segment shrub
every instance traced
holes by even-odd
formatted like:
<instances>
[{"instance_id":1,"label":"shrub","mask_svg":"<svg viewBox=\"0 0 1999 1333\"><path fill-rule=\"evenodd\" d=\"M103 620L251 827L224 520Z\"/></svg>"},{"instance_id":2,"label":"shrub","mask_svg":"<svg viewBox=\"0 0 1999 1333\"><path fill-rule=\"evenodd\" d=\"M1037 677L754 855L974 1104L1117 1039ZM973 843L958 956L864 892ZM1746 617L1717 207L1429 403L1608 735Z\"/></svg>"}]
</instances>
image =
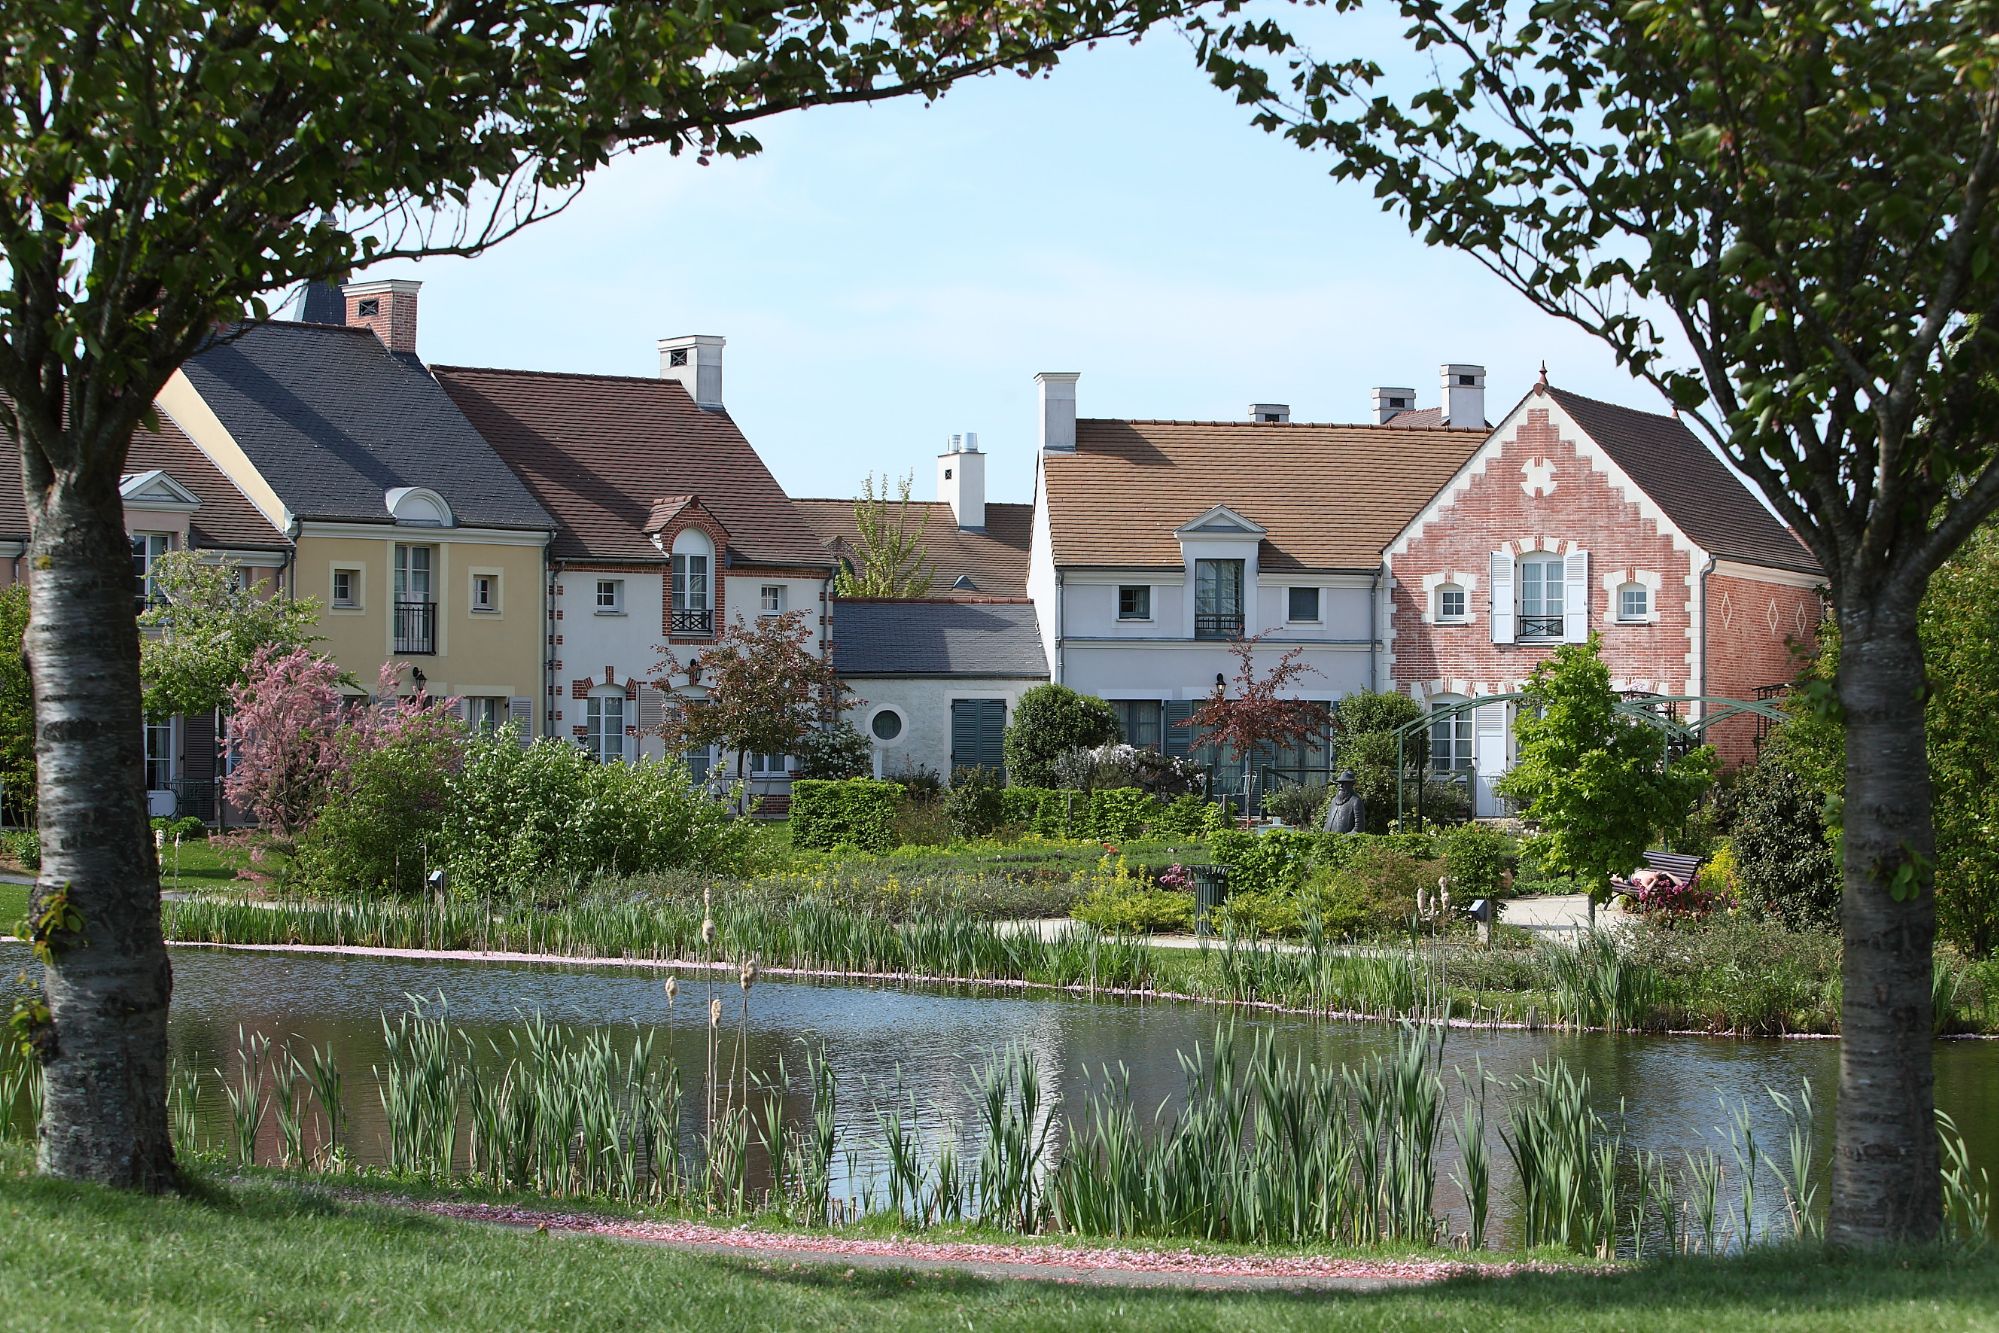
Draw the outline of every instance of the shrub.
<instances>
[{"instance_id":1,"label":"shrub","mask_svg":"<svg viewBox=\"0 0 1999 1333\"><path fill-rule=\"evenodd\" d=\"M38 830L33 827L8 831L4 836L6 849L9 855L26 870L31 872L38 871L41 865L41 850Z\"/></svg>"},{"instance_id":2,"label":"shrub","mask_svg":"<svg viewBox=\"0 0 1999 1333\"><path fill-rule=\"evenodd\" d=\"M1315 859L1319 844L1319 835L1296 830L1278 829L1258 834L1233 829L1214 834L1208 841L1210 858L1228 868L1231 893L1288 893L1301 886Z\"/></svg>"},{"instance_id":3,"label":"shrub","mask_svg":"<svg viewBox=\"0 0 1999 1333\"><path fill-rule=\"evenodd\" d=\"M1636 909L1642 915L1658 917L1688 918L1705 916L1716 909L1731 906L1731 900L1713 887L1713 879L1703 872L1695 875L1691 881L1683 883L1669 877L1661 882L1640 889L1634 901Z\"/></svg>"},{"instance_id":4,"label":"shrub","mask_svg":"<svg viewBox=\"0 0 1999 1333\"><path fill-rule=\"evenodd\" d=\"M1420 859L1380 838L1357 845L1342 867L1313 882L1306 895L1307 904L1318 911L1330 932L1355 935L1388 934L1403 929L1414 916L1419 892L1433 890L1444 869L1441 861Z\"/></svg>"},{"instance_id":5,"label":"shrub","mask_svg":"<svg viewBox=\"0 0 1999 1333\"><path fill-rule=\"evenodd\" d=\"M208 828L202 820L193 816L182 816L174 818L156 817L151 820L151 827L157 832L163 832L169 844L177 839L183 841L205 841L208 836Z\"/></svg>"},{"instance_id":6,"label":"shrub","mask_svg":"<svg viewBox=\"0 0 1999 1333\"><path fill-rule=\"evenodd\" d=\"M1132 871L1124 857L1106 854L1091 873L1082 879L1090 886L1071 913L1075 918L1104 930L1135 933L1165 930L1185 930L1191 928L1195 897L1184 889L1160 887L1148 882L1143 875Z\"/></svg>"},{"instance_id":7,"label":"shrub","mask_svg":"<svg viewBox=\"0 0 1999 1333\"><path fill-rule=\"evenodd\" d=\"M1055 762L1064 752L1108 744L1121 739L1115 710L1103 699L1079 693L1063 685L1051 683L1029 688L1015 704L1003 737L1003 755L1011 781L1026 785L1049 787L1056 786Z\"/></svg>"},{"instance_id":8,"label":"shrub","mask_svg":"<svg viewBox=\"0 0 1999 1333\"><path fill-rule=\"evenodd\" d=\"M942 846L952 841L956 830L945 800L937 795L914 792L905 786L897 803L894 825L894 838L897 846Z\"/></svg>"},{"instance_id":9,"label":"shrub","mask_svg":"<svg viewBox=\"0 0 1999 1333\"><path fill-rule=\"evenodd\" d=\"M944 795L944 805L951 828L957 837L968 839L989 836L1007 817L1000 775L984 767L963 767L954 772L952 785ZM1016 822L1026 823L1031 821L1024 819Z\"/></svg>"},{"instance_id":10,"label":"shrub","mask_svg":"<svg viewBox=\"0 0 1999 1333\"><path fill-rule=\"evenodd\" d=\"M1157 811L1152 820L1150 831L1154 836L1166 838L1191 838L1201 836L1206 832L1206 811L1210 804L1200 795L1190 794L1178 797Z\"/></svg>"},{"instance_id":11,"label":"shrub","mask_svg":"<svg viewBox=\"0 0 1999 1333\"><path fill-rule=\"evenodd\" d=\"M1090 834L1096 838L1124 841L1139 837L1144 828L1159 812L1158 802L1136 786L1093 791L1089 799Z\"/></svg>"},{"instance_id":12,"label":"shrub","mask_svg":"<svg viewBox=\"0 0 1999 1333\"><path fill-rule=\"evenodd\" d=\"M907 794L918 799L932 799L941 797L947 787L943 778L936 770L919 764L915 767L886 775L886 780L894 782L901 786ZM863 773L853 776L867 776Z\"/></svg>"},{"instance_id":13,"label":"shrub","mask_svg":"<svg viewBox=\"0 0 1999 1333\"><path fill-rule=\"evenodd\" d=\"M1355 770L1357 791L1366 804L1368 832L1386 832L1395 815L1397 786L1395 730L1421 716L1423 707L1409 696L1396 692L1358 691L1345 696L1336 704L1335 761L1340 767ZM1428 737L1413 734L1403 748L1404 771L1413 770L1424 755Z\"/></svg>"},{"instance_id":14,"label":"shrub","mask_svg":"<svg viewBox=\"0 0 1999 1333\"><path fill-rule=\"evenodd\" d=\"M351 736L347 739L350 756L340 784L299 842L290 872L305 886L322 893L384 893L411 897L423 891L427 874L449 860L445 828L447 812L453 808L448 764L456 759L431 738L407 738L369 749Z\"/></svg>"},{"instance_id":15,"label":"shrub","mask_svg":"<svg viewBox=\"0 0 1999 1333\"><path fill-rule=\"evenodd\" d=\"M872 754L870 742L850 723L843 719L808 733L794 748L798 777L819 780L839 780L870 776L872 769Z\"/></svg>"},{"instance_id":16,"label":"shrub","mask_svg":"<svg viewBox=\"0 0 1999 1333\"><path fill-rule=\"evenodd\" d=\"M1262 803L1264 812L1277 818L1290 827L1309 830L1318 829L1322 817L1321 813L1332 789L1328 783L1312 783L1293 786L1266 793Z\"/></svg>"},{"instance_id":17,"label":"shrub","mask_svg":"<svg viewBox=\"0 0 1999 1333\"><path fill-rule=\"evenodd\" d=\"M1289 935L1297 932L1301 924L1300 903L1292 894L1250 891L1238 894L1231 892L1216 913L1218 926L1251 935Z\"/></svg>"},{"instance_id":18,"label":"shrub","mask_svg":"<svg viewBox=\"0 0 1999 1333\"><path fill-rule=\"evenodd\" d=\"M1057 757L1051 769L1060 787L1087 791L1133 787L1160 798L1174 798L1197 790L1201 771L1187 759L1168 756L1156 751L1115 742L1093 747L1070 750Z\"/></svg>"},{"instance_id":19,"label":"shrub","mask_svg":"<svg viewBox=\"0 0 1999 1333\"><path fill-rule=\"evenodd\" d=\"M1453 828L1438 839L1448 875L1459 899L1468 902L1474 899L1495 897L1501 890L1509 861L1514 851L1512 839L1490 826L1477 823L1466 823Z\"/></svg>"},{"instance_id":20,"label":"shrub","mask_svg":"<svg viewBox=\"0 0 1999 1333\"><path fill-rule=\"evenodd\" d=\"M1745 769L1730 791L1727 811L1740 899L1753 913L1791 928L1837 932L1840 927L1841 872L1824 823L1824 794L1791 768L1771 757Z\"/></svg>"},{"instance_id":21,"label":"shrub","mask_svg":"<svg viewBox=\"0 0 1999 1333\"><path fill-rule=\"evenodd\" d=\"M893 848L896 805L902 790L896 783L864 779L840 781L805 780L793 782L790 816L794 846L825 851L848 844L863 851L884 852Z\"/></svg>"}]
</instances>

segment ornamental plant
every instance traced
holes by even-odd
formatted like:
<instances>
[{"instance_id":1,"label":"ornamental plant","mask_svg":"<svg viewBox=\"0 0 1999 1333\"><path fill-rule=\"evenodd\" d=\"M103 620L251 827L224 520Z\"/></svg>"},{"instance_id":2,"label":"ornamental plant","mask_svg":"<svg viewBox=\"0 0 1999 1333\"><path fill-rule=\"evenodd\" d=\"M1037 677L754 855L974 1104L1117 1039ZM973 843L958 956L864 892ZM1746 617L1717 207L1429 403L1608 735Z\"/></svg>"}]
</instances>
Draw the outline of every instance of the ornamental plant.
<instances>
[{"instance_id":1,"label":"ornamental plant","mask_svg":"<svg viewBox=\"0 0 1999 1333\"><path fill-rule=\"evenodd\" d=\"M1056 767L1058 759L1072 751L1112 744L1120 741L1120 728L1115 710L1104 699L1080 693L1062 684L1050 683L1029 688L1014 705L1003 736L1003 753L1010 784L1052 788L1062 785Z\"/></svg>"},{"instance_id":2,"label":"ornamental plant","mask_svg":"<svg viewBox=\"0 0 1999 1333\"><path fill-rule=\"evenodd\" d=\"M293 837L312 820L343 769L348 755L340 739L345 715L337 665L302 646L284 652L267 645L254 649L242 684L230 689L230 743L234 758L223 787L230 802L249 810L281 837Z\"/></svg>"}]
</instances>

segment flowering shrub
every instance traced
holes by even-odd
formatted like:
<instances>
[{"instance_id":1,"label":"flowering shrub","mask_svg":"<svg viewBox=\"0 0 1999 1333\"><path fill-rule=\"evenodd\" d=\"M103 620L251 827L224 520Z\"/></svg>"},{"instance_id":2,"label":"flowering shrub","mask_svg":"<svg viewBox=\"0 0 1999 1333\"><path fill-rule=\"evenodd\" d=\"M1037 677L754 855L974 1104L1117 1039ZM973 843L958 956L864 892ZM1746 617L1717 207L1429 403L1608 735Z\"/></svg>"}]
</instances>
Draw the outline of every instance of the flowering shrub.
<instances>
[{"instance_id":1,"label":"flowering shrub","mask_svg":"<svg viewBox=\"0 0 1999 1333\"><path fill-rule=\"evenodd\" d=\"M1176 863L1160 873L1157 877L1157 883L1164 887L1191 891L1194 887L1194 878L1192 872L1182 865Z\"/></svg>"},{"instance_id":2,"label":"flowering shrub","mask_svg":"<svg viewBox=\"0 0 1999 1333\"><path fill-rule=\"evenodd\" d=\"M291 836L310 822L344 767L345 757L340 735L344 722L343 700L337 687L339 667L305 648L282 652L266 645L254 652L243 684L231 690L230 730L234 761L224 786L229 801L246 808L281 835Z\"/></svg>"},{"instance_id":3,"label":"flowering shrub","mask_svg":"<svg viewBox=\"0 0 1999 1333\"><path fill-rule=\"evenodd\" d=\"M1644 915L1674 918L1690 918L1706 916L1713 911L1733 906L1733 901L1715 877L1698 872L1687 882L1669 874L1656 872L1639 885L1635 902L1638 911Z\"/></svg>"}]
</instances>

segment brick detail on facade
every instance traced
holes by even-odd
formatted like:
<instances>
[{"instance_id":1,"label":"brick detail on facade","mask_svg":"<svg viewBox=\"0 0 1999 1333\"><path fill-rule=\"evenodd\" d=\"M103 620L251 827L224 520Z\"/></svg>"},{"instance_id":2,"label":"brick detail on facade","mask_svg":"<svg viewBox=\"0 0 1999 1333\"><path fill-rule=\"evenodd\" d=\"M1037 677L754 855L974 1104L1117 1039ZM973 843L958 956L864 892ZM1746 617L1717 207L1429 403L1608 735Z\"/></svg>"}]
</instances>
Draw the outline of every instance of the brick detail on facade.
<instances>
[{"instance_id":1,"label":"brick detail on facade","mask_svg":"<svg viewBox=\"0 0 1999 1333\"><path fill-rule=\"evenodd\" d=\"M671 552L676 538L690 528L705 533L713 549L709 571L711 622L717 632L726 621L726 580L723 575L727 555L728 533L719 521L694 496L655 535L665 551ZM672 614L672 578L670 570L662 580L661 629L667 643L708 643L715 635L676 635L671 632Z\"/></svg>"},{"instance_id":2,"label":"brick detail on facade","mask_svg":"<svg viewBox=\"0 0 1999 1333\"><path fill-rule=\"evenodd\" d=\"M1797 676L1801 666L1800 651L1813 646L1824 605L1817 590L1713 573L1707 580L1708 607L1706 649L1709 694L1751 701L1759 688L1786 684ZM1726 765L1736 765L1754 757L1757 728L1755 717L1740 717L1718 723L1707 735Z\"/></svg>"},{"instance_id":3,"label":"brick detail on facade","mask_svg":"<svg viewBox=\"0 0 1999 1333\"><path fill-rule=\"evenodd\" d=\"M587 678L571 680L571 698L581 700L587 697L595 682Z\"/></svg>"}]
</instances>

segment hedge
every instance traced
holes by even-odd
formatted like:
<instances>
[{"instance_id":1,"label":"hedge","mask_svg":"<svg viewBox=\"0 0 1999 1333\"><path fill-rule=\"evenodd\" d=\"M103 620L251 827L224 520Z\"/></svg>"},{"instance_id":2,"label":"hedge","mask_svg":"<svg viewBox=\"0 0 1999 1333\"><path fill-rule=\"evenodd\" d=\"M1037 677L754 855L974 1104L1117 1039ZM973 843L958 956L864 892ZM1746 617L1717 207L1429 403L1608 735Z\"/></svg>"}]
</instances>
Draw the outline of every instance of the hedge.
<instances>
[{"instance_id":1,"label":"hedge","mask_svg":"<svg viewBox=\"0 0 1999 1333\"><path fill-rule=\"evenodd\" d=\"M1043 838L1090 839L1121 841L1137 838L1164 812L1160 801L1138 788L1109 788L1092 792L1011 785L1000 792L999 823L1016 826Z\"/></svg>"},{"instance_id":2,"label":"hedge","mask_svg":"<svg viewBox=\"0 0 1999 1333\"><path fill-rule=\"evenodd\" d=\"M1300 888L1315 870L1342 870L1364 846L1383 846L1424 862L1440 854L1434 836L1417 832L1382 835L1359 833L1331 833L1279 828L1260 833L1231 829L1212 834L1207 845L1212 860L1228 868L1230 892L1289 893Z\"/></svg>"},{"instance_id":3,"label":"hedge","mask_svg":"<svg viewBox=\"0 0 1999 1333\"><path fill-rule=\"evenodd\" d=\"M867 852L887 852L895 847L894 817L903 788L898 783L869 779L823 780L798 779L792 783L789 818L794 846L825 851L846 844Z\"/></svg>"}]
</instances>

